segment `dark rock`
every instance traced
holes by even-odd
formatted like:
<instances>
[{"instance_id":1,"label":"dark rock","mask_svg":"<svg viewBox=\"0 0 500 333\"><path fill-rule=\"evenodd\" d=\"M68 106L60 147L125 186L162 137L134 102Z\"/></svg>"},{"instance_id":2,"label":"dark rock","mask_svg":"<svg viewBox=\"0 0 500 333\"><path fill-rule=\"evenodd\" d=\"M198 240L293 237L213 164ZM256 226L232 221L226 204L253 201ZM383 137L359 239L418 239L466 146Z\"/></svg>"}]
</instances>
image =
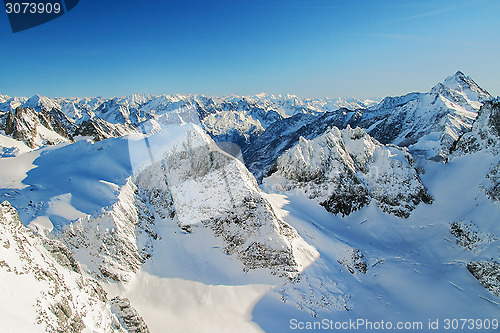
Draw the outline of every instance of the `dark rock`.
<instances>
[{"instance_id":1,"label":"dark rock","mask_svg":"<svg viewBox=\"0 0 500 333\"><path fill-rule=\"evenodd\" d=\"M149 329L145 321L139 314L131 305L129 299L122 297L118 296L111 299L112 312L116 314L118 318L121 325L126 329L128 333L150 333Z\"/></svg>"},{"instance_id":2,"label":"dark rock","mask_svg":"<svg viewBox=\"0 0 500 333\"><path fill-rule=\"evenodd\" d=\"M500 263L495 261L481 261L477 262L471 262L467 264L467 268L470 273L487 289L496 296L500 296Z\"/></svg>"}]
</instances>

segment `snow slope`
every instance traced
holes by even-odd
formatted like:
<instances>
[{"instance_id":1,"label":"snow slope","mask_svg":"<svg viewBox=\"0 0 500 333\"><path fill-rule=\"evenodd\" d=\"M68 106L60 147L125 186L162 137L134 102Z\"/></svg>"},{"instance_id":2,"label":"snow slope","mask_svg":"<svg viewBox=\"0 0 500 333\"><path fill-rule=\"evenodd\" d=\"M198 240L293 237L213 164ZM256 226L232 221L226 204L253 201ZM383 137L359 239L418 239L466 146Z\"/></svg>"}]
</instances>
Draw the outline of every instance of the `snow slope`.
<instances>
[{"instance_id":1,"label":"snow slope","mask_svg":"<svg viewBox=\"0 0 500 333\"><path fill-rule=\"evenodd\" d=\"M88 331L135 331L224 332L293 332L292 319L311 323L322 319L341 321L364 319L374 322L421 321L424 327L413 331L430 332L427 321L459 318L498 319L500 299L498 286L500 247L498 188L500 158L498 154L498 102L460 71L425 94L417 93L384 99L381 103L343 99L303 100L295 96L230 96L222 98L193 95L136 95L120 98L78 98L54 99L38 96L29 99L0 96L0 127L9 129L0 136L4 157L0 158L0 201L8 200L0 210L2 297L2 324L14 331L36 330L37 311L44 316L41 327L74 324L74 332L85 325ZM240 143L248 166L259 178L268 176L260 187L242 162L224 151L220 140ZM13 141L13 129L34 148ZM36 280L37 272L50 272L55 279ZM61 298L53 297L49 292L54 285L62 288ZM421 158L416 172L410 152ZM374 332L362 326L356 332ZM404 149L386 143L396 143L409 147ZM21 106L18 116L11 109ZM427 159L448 161L435 164ZM343 105L357 110L337 109ZM103 296L101 284L110 295ZM51 140L58 145L45 146Z\"/></svg>"},{"instance_id":2,"label":"snow slope","mask_svg":"<svg viewBox=\"0 0 500 333\"><path fill-rule=\"evenodd\" d=\"M394 326L399 322L423 322L423 328L412 330L416 332L435 332L427 327L429 321L439 320L441 331L446 318L498 319L500 298L488 290L469 272L467 263L499 258L499 243L500 225L494 222L500 218L500 208L486 197L480 185L489 183L486 175L491 165L495 165L500 157L484 154L458 157L447 164L429 164L422 180L435 200L432 205L418 205L408 219L404 220L384 213L373 203L345 217L331 215L313 199L309 199L299 192L289 192L283 209L289 212L284 219L291 225L312 245L320 252L320 258L303 273L302 278L307 287L297 286L267 295L257 304L253 312L254 319L265 332L296 332L290 321L294 319L304 323L326 320L340 323L361 320L376 322L391 322ZM486 234L494 235L494 241L480 244L474 252L463 248L453 234L450 227L452 223L464 219L472 221ZM294 305L282 303L282 296L306 295L327 285L336 286L327 295L337 295L337 303L326 301L327 307L310 307L308 311L301 311ZM366 274L359 272L352 273L341 264L346 244L361 251L367 264ZM371 333L375 330L361 325L355 331ZM477 328L474 332L485 332L492 331Z\"/></svg>"},{"instance_id":3,"label":"snow slope","mask_svg":"<svg viewBox=\"0 0 500 333\"><path fill-rule=\"evenodd\" d=\"M14 157L26 152L31 151L31 148L24 143L17 140L11 138L0 133L0 158L10 157Z\"/></svg>"}]
</instances>

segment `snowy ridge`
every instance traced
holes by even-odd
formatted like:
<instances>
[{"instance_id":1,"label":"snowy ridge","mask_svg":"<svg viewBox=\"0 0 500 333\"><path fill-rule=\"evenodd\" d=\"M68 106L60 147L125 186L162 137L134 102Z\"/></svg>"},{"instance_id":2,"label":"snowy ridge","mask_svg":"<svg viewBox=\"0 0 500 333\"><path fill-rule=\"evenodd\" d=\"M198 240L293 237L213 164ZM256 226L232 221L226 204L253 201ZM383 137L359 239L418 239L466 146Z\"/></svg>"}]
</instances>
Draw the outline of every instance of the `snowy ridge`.
<instances>
[{"instance_id":1,"label":"snowy ridge","mask_svg":"<svg viewBox=\"0 0 500 333\"><path fill-rule=\"evenodd\" d=\"M455 74L447 78L444 83L437 84L429 93L412 93L402 96L385 98L379 103L364 109L341 109L318 114L298 114L275 122L266 128L262 134L252 138L242 149L246 165L259 181L268 174L270 168L282 154L296 144L301 136L310 141L330 128L335 127L342 129L347 126L364 128L369 134L383 144L393 144L408 147L413 156L419 161L429 159L445 161L453 145L463 133L469 131L477 116L480 106L492 97L460 71Z\"/></svg>"},{"instance_id":2,"label":"snowy ridge","mask_svg":"<svg viewBox=\"0 0 500 333\"><path fill-rule=\"evenodd\" d=\"M453 144L463 133L469 131L479 109L491 96L468 76L459 71L434 87L427 93L412 93L398 97L386 97L379 103L375 100L361 100L350 98L301 99L293 95L271 95L212 97L200 95L135 95L105 99L101 98L49 98L36 95L29 99L4 97L4 102L0 104L0 111L10 112L13 106L29 107L39 112L60 112L66 119L60 116L56 118L70 135L90 136L97 140L143 131L137 129L147 121L156 121L168 114L188 109L193 111L202 127L217 141L228 141L242 146L242 151L251 150L256 143L262 147L267 143L259 143L259 139L271 125L295 117L302 118L305 126L315 126L316 121L328 114L337 115L327 117L328 125L343 128L348 124L365 128L367 132L381 142L409 147L412 152L425 157L441 161L446 159ZM263 175L255 172L269 168L279 155L267 158L263 167L259 163L253 153L249 151L248 165L260 181ZM288 145L287 149L296 143L286 141L295 138L285 138L283 143L274 146ZM343 121L333 120L344 113Z\"/></svg>"},{"instance_id":3,"label":"snowy ridge","mask_svg":"<svg viewBox=\"0 0 500 333\"><path fill-rule=\"evenodd\" d=\"M31 148L27 146L24 142L21 142L3 134L2 135L0 131L0 158L7 157L14 157L26 152L31 151Z\"/></svg>"},{"instance_id":4,"label":"snowy ridge","mask_svg":"<svg viewBox=\"0 0 500 333\"><path fill-rule=\"evenodd\" d=\"M346 109L340 109L332 112L327 112L318 116L314 116L310 114L300 114L276 122L270 125L262 135L252 139L248 145L244 146L242 153L246 164L259 181L268 174L269 170L279 156L296 144L301 137L311 140L333 127L344 128L352 122L357 122L362 114L361 110L353 111Z\"/></svg>"},{"instance_id":5,"label":"snowy ridge","mask_svg":"<svg viewBox=\"0 0 500 333\"><path fill-rule=\"evenodd\" d=\"M474 123L470 132L464 134L454 145L451 159L472 158L486 154L497 158L497 162L489 165L490 170L486 176L488 181L482 184L478 184L478 188L485 191L486 195L499 206L500 202L500 162L498 158L500 151L499 143L500 135L500 98L495 99L484 103L479 112L479 116ZM487 233L482 230L490 227L481 220L479 227L472 222L465 224L456 222L451 225L452 233L457 239L457 243L467 249L476 253L492 253L492 256L479 256L470 261L466 266L469 271L487 290L500 297L500 263L498 259L498 248L494 247L498 240L498 234ZM480 252L476 249L480 245Z\"/></svg>"},{"instance_id":6,"label":"snowy ridge","mask_svg":"<svg viewBox=\"0 0 500 333\"><path fill-rule=\"evenodd\" d=\"M2 309L2 329L9 331L38 332L46 331L51 332L59 331L66 332L128 332L120 324L118 319L112 311L111 306L102 287L95 281L81 275L78 270L78 266L64 266L59 263L72 258L70 252L58 251L51 253L43 247L42 240L21 224L16 211L7 201L0 205L0 240L3 245L0 249L2 261L0 261L0 272L2 283L2 294L4 298ZM59 260L56 260L55 254L59 254Z\"/></svg>"},{"instance_id":7,"label":"snowy ridge","mask_svg":"<svg viewBox=\"0 0 500 333\"><path fill-rule=\"evenodd\" d=\"M462 155L482 151L487 151L493 154L498 155L500 152L500 148L498 140L500 133L500 97L494 100L486 102L480 110L479 115L472 127L470 132L464 134L453 147L454 155Z\"/></svg>"},{"instance_id":8,"label":"snowy ridge","mask_svg":"<svg viewBox=\"0 0 500 333\"><path fill-rule=\"evenodd\" d=\"M247 275L244 271L259 271L261 276L295 277L316 259L318 253L277 215L265 194L259 189L253 176L239 160L219 149L213 140L198 125L170 125L164 131L147 137L154 161L150 157L144 136L136 135L125 138L111 139L95 143L81 140L71 145L43 151L33 162L37 167L29 171L20 190L4 190L2 196L11 198L21 209L23 222L43 234L56 237L68 245L86 272L101 280L128 282L148 260L166 260L154 255L159 240L156 223L169 226L178 232L215 240L221 248L214 250L221 255L234 257L232 265L239 268L243 277ZM57 181L50 175L54 172L58 174Z\"/></svg>"},{"instance_id":9,"label":"snowy ridge","mask_svg":"<svg viewBox=\"0 0 500 333\"><path fill-rule=\"evenodd\" d=\"M298 144L281 156L271 170L271 176L264 179L264 183L288 192L297 188L302 189L309 198L314 198L329 211L335 214L347 215L369 204L372 198L383 211L402 217L408 217L410 213L421 201L431 203L432 199L428 194L413 166L413 159L406 150L393 146L385 146L369 136L362 128L353 129L348 126L344 131L337 128L331 129L313 140L300 139Z\"/></svg>"},{"instance_id":10,"label":"snowy ridge","mask_svg":"<svg viewBox=\"0 0 500 333\"><path fill-rule=\"evenodd\" d=\"M0 269L2 294L17 306L0 310L1 324L8 323L17 331L37 331L37 316L42 331L125 332L199 332L289 332L290 319L347 321L353 319L396 321L454 318L494 318L500 302L500 228L500 155L500 99L494 100L471 79L459 71L428 92L385 98L382 102L347 99L304 100L292 95L272 95L213 97L194 95L134 95L118 98L12 98L0 95L0 199L10 201L0 206ZM246 164L234 157L242 151ZM48 271L53 278L37 280ZM109 301L101 286L110 294Z\"/></svg>"},{"instance_id":11,"label":"snowy ridge","mask_svg":"<svg viewBox=\"0 0 500 333\"><path fill-rule=\"evenodd\" d=\"M113 281L128 281L151 254L151 239L157 236L151 231L152 217L147 208L136 195L136 187L130 180L119 190L118 201L110 207L106 208L105 212L100 215L83 217L63 228L62 235L56 236L69 246L80 263L84 264L87 270L97 278L104 278Z\"/></svg>"}]
</instances>

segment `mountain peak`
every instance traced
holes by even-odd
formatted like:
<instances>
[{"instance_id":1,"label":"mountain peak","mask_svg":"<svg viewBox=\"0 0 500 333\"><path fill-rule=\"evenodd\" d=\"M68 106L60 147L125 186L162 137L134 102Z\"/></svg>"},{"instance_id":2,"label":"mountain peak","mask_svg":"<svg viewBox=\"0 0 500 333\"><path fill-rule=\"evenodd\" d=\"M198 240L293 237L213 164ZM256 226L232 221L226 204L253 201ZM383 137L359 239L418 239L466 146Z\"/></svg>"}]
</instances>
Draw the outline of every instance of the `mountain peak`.
<instances>
[{"instance_id":1,"label":"mountain peak","mask_svg":"<svg viewBox=\"0 0 500 333\"><path fill-rule=\"evenodd\" d=\"M487 100L491 99L491 95L487 91L482 88L470 77L464 74L462 71L458 70L455 74L446 78L442 84L438 84L435 88L439 86L443 86L450 89L455 91L466 97L471 101L483 102Z\"/></svg>"},{"instance_id":2,"label":"mountain peak","mask_svg":"<svg viewBox=\"0 0 500 333\"><path fill-rule=\"evenodd\" d=\"M459 69L453 76L453 77L460 78L464 79L468 77L461 71Z\"/></svg>"},{"instance_id":3,"label":"mountain peak","mask_svg":"<svg viewBox=\"0 0 500 333\"><path fill-rule=\"evenodd\" d=\"M444 84L448 86L448 84L455 83L460 83L469 85L472 83L476 85L477 85L469 76L465 75L462 71L458 70L455 74L452 75L447 77L444 82Z\"/></svg>"}]
</instances>

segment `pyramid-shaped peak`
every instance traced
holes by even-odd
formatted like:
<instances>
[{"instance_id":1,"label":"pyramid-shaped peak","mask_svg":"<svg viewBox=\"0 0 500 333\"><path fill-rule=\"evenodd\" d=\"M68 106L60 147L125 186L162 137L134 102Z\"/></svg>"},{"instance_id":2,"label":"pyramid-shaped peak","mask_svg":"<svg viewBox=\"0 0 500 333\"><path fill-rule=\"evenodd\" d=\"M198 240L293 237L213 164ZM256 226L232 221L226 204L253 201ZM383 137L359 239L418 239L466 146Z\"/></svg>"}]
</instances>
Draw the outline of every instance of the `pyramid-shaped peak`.
<instances>
[{"instance_id":1,"label":"pyramid-shaped peak","mask_svg":"<svg viewBox=\"0 0 500 333\"><path fill-rule=\"evenodd\" d=\"M484 102L486 100L490 99L491 95L487 91L482 88L471 78L462 72L463 71L458 70L454 75L447 77L444 81L442 85L452 90L458 91L467 95L471 100L480 101Z\"/></svg>"}]
</instances>

